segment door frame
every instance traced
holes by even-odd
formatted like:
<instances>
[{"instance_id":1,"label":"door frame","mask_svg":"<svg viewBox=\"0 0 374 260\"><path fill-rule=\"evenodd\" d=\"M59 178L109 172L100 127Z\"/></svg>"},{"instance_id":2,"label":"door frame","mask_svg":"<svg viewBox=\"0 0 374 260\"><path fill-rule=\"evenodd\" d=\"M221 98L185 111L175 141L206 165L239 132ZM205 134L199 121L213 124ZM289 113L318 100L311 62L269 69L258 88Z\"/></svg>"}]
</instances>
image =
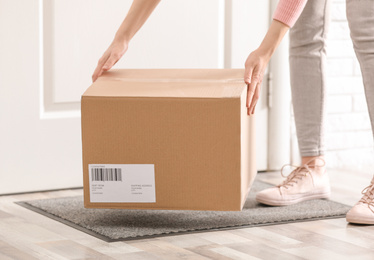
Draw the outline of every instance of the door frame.
<instances>
[{"instance_id":1,"label":"door frame","mask_svg":"<svg viewBox=\"0 0 374 260\"><path fill-rule=\"evenodd\" d=\"M268 140L268 170L279 170L285 164L289 164L291 161L291 95L289 69L289 38L287 33L272 58L269 65L269 78L268 89L269 105ZM272 16L278 4L278 0L270 0L270 18L272 21Z\"/></svg>"}]
</instances>

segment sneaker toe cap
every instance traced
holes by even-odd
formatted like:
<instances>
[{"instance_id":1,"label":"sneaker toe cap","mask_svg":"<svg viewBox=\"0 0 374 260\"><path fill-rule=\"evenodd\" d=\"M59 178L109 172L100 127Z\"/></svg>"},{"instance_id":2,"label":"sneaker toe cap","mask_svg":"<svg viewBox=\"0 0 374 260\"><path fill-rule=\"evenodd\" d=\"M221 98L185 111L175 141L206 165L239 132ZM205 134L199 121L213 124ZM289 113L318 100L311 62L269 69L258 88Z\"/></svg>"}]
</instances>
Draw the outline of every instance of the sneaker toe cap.
<instances>
[{"instance_id":1,"label":"sneaker toe cap","mask_svg":"<svg viewBox=\"0 0 374 260\"><path fill-rule=\"evenodd\" d=\"M259 201L266 200L270 199L271 200L279 198L281 198L281 196L279 188L275 187L271 188L269 188L261 191L256 194L256 200Z\"/></svg>"},{"instance_id":2,"label":"sneaker toe cap","mask_svg":"<svg viewBox=\"0 0 374 260\"><path fill-rule=\"evenodd\" d=\"M364 224L374 224L374 215L373 208L369 208L369 205L360 203L360 204L355 205L354 207L349 210L346 216L347 221L351 223Z\"/></svg>"}]
</instances>

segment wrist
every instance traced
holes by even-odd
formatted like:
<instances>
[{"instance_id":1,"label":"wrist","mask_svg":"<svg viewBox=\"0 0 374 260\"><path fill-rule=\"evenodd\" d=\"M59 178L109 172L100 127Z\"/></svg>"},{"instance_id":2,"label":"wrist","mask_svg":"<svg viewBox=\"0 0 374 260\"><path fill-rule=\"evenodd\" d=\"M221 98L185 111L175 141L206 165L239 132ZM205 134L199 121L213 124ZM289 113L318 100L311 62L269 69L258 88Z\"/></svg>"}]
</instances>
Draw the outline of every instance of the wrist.
<instances>
[{"instance_id":1,"label":"wrist","mask_svg":"<svg viewBox=\"0 0 374 260\"><path fill-rule=\"evenodd\" d=\"M261 57L267 61L269 61L275 50L276 49L271 48L268 48L263 46L259 46L256 50L257 54Z\"/></svg>"},{"instance_id":2,"label":"wrist","mask_svg":"<svg viewBox=\"0 0 374 260\"><path fill-rule=\"evenodd\" d=\"M268 59L269 60L273 54L283 38L289 29L290 28L286 25L276 20L273 20L267 33L258 49L258 53L263 57Z\"/></svg>"},{"instance_id":3,"label":"wrist","mask_svg":"<svg viewBox=\"0 0 374 260\"><path fill-rule=\"evenodd\" d=\"M113 41L114 43L124 45L128 45L130 41L131 38L128 36L124 34L116 34Z\"/></svg>"}]
</instances>

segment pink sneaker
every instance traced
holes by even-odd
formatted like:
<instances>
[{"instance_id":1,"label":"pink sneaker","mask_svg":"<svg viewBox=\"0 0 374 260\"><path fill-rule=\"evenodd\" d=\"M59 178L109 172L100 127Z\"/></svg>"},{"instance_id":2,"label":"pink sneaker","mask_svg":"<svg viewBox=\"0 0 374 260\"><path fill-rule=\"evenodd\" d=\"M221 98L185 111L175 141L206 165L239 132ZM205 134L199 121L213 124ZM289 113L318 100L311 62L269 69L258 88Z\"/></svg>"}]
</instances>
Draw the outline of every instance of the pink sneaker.
<instances>
[{"instance_id":1,"label":"pink sneaker","mask_svg":"<svg viewBox=\"0 0 374 260\"><path fill-rule=\"evenodd\" d=\"M355 206L351 208L348 212L346 216L346 220L351 223L362 224L374 224L374 178L373 178L370 185L365 188L362 192L364 195Z\"/></svg>"},{"instance_id":2,"label":"pink sneaker","mask_svg":"<svg viewBox=\"0 0 374 260\"><path fill-rule=\"evenodd\" d=\"M310 160L308 163L298 167L290 173L287 177L283 175L283 169L286 165L282 167L281 173L286 179L283 183L275 187L269 188L257 193L256 200L261 203L272 206L281 206L290 205L307 200L318 199L326 199L330 197L331 192L330 190L329 179L324 167L325 161L321 158L319 158ZM312 161L317 159L322 161L324 165L317 165L314 169L307 165Z\"/></svg>"}]
</instances>

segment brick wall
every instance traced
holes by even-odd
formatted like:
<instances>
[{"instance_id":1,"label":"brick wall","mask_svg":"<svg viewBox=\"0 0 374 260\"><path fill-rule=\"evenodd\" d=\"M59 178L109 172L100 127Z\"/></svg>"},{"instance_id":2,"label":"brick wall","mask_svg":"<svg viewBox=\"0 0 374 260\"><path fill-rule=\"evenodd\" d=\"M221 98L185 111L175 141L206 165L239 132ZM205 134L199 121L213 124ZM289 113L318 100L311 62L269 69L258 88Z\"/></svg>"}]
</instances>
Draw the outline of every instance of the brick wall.
<instances>
[{"instance_id":1,"label":"brick wall","mask_svg":"<svg viewBox=\"0 0 374 260\"><path fill-rule=\"evenodd\" d=\"M345 4L345 0L334 0L332 7L332 18L329 31L328 40L327 96L326 144L326 160L330 168L349 170L355 170L363 172L372 172L371 168L374 166L374 160L373 141L372 134L364 92L359 65L354 53L349 33L348 24L346 19ZM293 162L298 163L298 149L295 128L293 124L292 129L292 138Z\"/></svg>"}]
</instances>

